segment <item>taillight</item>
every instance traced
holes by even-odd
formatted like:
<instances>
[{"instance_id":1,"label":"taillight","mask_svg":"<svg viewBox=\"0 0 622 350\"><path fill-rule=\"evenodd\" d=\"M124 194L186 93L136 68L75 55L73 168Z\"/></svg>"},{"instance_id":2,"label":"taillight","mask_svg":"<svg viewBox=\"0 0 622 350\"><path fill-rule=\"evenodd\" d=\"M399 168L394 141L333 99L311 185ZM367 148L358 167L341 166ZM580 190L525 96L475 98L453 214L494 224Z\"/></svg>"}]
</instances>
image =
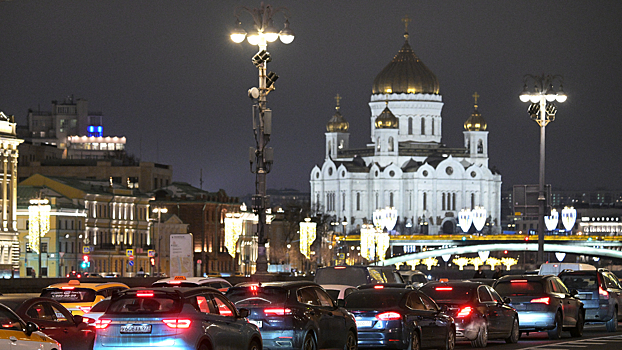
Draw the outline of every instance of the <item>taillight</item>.
<instances>
[{"instance_id":1,"label":"taillight","mask_svg":"<svg viewBox=\"0 0 622 350\"><path fill-rule=\"evenodd\" d=\"M456 318L463 318L469 316L472 312L473 311L472 307L468 306L461 308L457 314L456 313Z\"/></svg>"},{"instance_id":2,"label":"taillight","mask_svg":"<svg viewBox=\"0 0 622 350\"><path fill-rule=\"evenodd\" d=\"M435 290L438 291L452 291L453 289L453 287L436 287Z\"/></svg>"},{"instance_id":3,"label":"taillight","mask_svg":"<svg viewBox=\"0 0 622 350\"><path fill-rule=\"evenodd\" d=\"M550 301L550 297L541 297L543 298L539 298L533 299L529 302L534 303L542 303L548 305L549 305Z\"/></svg>"},{"instance_id":4,"label":"taillight","mask_svg":"<svg viewBox=\"0 0 622 350\"><path fill-rule=\"evenodd\" d=\"M107 319L98 319L95 323L95 328L98 329L104 329L109 326L109 325L111 322L111 320Z\"/></svg>"},{"instance_id":5,"label":"taillight","mask_svg":"<svg viewBox=\"0 0 622 350\"><path fill-rule=\"evenodd\" d=\"M153 291L149 290L140 290L142 291L137 291L136 296L139 297L153 297L154 295Z\"/></svg>"},{"instance_id":6,"label":"taillight","mask_svg":"<svg viewBox=\"0 0 622 350\"><path fill-rule=\"evenodd\" d=\"M81 306L77 307L83 312L86 313L90 311L91 310L91 306Z\"/></svg>"},{"instance_id":7,"label":"taillight","mask_svg":"<svg viewBox=\"0 0 622 350\"><path fill-rule=\"evenodd\" d=\"M526 283L529 281L525 280L512 280L509 282L514 283Z\"/></svg>"},{"instance_id":8,"label":"taillight","mask_svg":"<svg viewBox=\"0 0 622 350\"><path fill-rule=\"evenodd\" d=\"M385 287L382 285L376 285L375 284L374 289L382 289Z\"/></svg>"},{"instance_id":9,"label":"taillight","mask_svg":"<svg viewBox=\"0 0 622 350\"><path fill-rule=\"evenodd\" d=\"M88 317L84 317L83 320L83 322L88 324L92 324L97 321L96 320Z\"/></svg>"},{"instance_id":10,"label":"taillight","mask_svg":"<svg viewBox=\"0 0 622 350\"><path fill-rule=\"evenodd\" d=\"M264 313L269 316L281 316L289 314L291 314L291 309L287 308L266 308L268 309L264 309Z\"/></svg>"},{"instance_id":11,"label":"taillight","mask_svg":"<svg viewBox=\"0 0 622 350\"><path fill-rule=\"evenodd\" d=\"M376 315L376 318L379 320L384 321L397 320L401 319L401 314L398 314L400 313L389 311L391 312L386 312Z\"/></svg>"},{"instance_id":12,"label":"taillight","mask_svg":"<svg viewBox=\"0 0 622 350\"><path fill-rule=\"evenodd\" d=\"M191 320L189 319L165 319L161 321L166 324L168 327L172 328L181 329L185 329L189 328L191 324Z\"/></svg>"},{"instance_id":13,"label":"taillight","mask_svg":"<svg viewBox=\"0 0 622 350\"><path fill-rule=\"evenodd\" d=\"M604 290L603 288L599 286L599 298L602 299L609 299L609 295L608 291Z\"/></svg>"},{"instance_id":14,"label":"taillight","mask_svg":"<svg viewBox=\"0 0 622 350\"><path fill-rule=\"evenodd\" d=\"M66 287L61 287L62 290L72 290L75 288L73 287L68 287L64 286Z\"/></svg>"}]
</instances>

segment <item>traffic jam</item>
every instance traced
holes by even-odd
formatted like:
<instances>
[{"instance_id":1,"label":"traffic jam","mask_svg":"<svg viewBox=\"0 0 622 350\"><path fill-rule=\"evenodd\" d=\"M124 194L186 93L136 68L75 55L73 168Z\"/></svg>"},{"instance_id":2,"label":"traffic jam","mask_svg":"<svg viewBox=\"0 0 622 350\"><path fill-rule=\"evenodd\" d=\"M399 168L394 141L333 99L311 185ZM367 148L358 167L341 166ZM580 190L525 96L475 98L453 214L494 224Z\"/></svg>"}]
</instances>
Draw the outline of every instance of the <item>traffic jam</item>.
<instances>
[{"instance_id":1,"label":"traffic jam","mask_svg":"<svg viewBox=\"0 0 622 350\"><path fill-rule=\"evenodd\" d=\"M617 332L622 310L622 286L614 273L585 264L574 264L573 268L548 271L545 263L536 273L514 275L509 273L494 279L481 278L476 274L473 279L428 281L428 276L416 270L402 271L390 266L334 266L317 269L314 280L301 280L231 283L225 278L179 276L158 280L149 286L132 288L120 282L95 283L75 279L45 287L39 296L5 295L0 297L0 349L78 350L165 349L202 350L281 350L299 350L377 348L418 350L423 349L485 348L490 341L512 344L533 333L541 334L547 339L556 340L563 337L582 338L585 324L604 324L603 332Z\"/></svg>"}]
</instances>

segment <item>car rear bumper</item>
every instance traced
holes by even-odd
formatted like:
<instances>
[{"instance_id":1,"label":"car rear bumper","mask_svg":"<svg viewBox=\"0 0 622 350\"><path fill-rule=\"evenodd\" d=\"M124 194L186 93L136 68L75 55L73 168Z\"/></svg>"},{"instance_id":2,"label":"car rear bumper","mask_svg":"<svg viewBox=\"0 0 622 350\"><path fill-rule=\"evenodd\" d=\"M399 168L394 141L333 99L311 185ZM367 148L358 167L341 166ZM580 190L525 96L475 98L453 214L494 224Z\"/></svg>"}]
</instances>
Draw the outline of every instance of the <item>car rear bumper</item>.
<instances>
[{"instance_id":1,"label":"car rear bumper","mask_svg":"<svg viewBox=\"0 0 622 350\"><path fill-rule=\"evenodd\" d=\"M529 311L518 311L519 321L519 330L542 330L551 329L555 328L555 312Z\"/></svg>"},{"instance_id":2,"label":"car rear bumper","mask_svg":"<svg viewBox=\"0 0 622 350\"><path fill-rule=\"evenodd\" d=\"M302 346L302 334L294 330L272 330L268 331L260 329L262 338L263 346L263 350L281 350L300 349Z\"/></svg>"},{"instance_id":3,"label":"car rear bumper","mask_svg":"<svg viewBox=\"0 0 622 350\"><path fill-rule=\"evenodd\" d=\"M610 320L613 316L613 310L614 309L610 310L609 304L601 304L596 307L588 307L584 306L585 312L585 322L605 322Z\"/></svg>"},{"instance_id":4,"label":"car rear bumper","mask_svg":"<svg viewBox=\"0 0 622 350\"><path fill-rule=\"evenodd\" d=\"M461 341L466 341L464 340L470 341L476 339L482 324L481 322L470 322L466 323L460 322L455 322L456 332L456 340Z\"/></svg>"},{"instance_id":5,"label":"car rear bumper","mask_svg":"<svg viewBox=\"0 0 622 350\"><path fill-rule=\"evenodd\" d=\"M358 330L358 347L380 347L392 349L404 349L408 347L409 341L408 337L403 332L401 328L389 328L391 329L375 330Z\"/></svg>"}]
</instances>

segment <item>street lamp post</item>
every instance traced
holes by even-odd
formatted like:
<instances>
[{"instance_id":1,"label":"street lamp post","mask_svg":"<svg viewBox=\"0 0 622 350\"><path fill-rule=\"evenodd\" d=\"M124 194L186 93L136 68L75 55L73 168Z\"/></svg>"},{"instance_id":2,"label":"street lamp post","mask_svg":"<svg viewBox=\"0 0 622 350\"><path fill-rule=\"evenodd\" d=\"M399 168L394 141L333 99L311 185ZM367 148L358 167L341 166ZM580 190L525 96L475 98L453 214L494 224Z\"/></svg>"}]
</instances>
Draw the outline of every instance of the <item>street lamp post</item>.
<instances>
[{"instance_id":1,"label":"street lamp post","mask_svg":"<svg viewBox=\"0 0 622 350\"><path fill-rule=\"evenodd\" d=\"M274 89L274 84L278 77L274 72L267 73L267 62L272 61L267 48L267 42L274 42L278 38L285 44L291 43L294 39L294 35L289 26L289 14L286 8L273 9L272 5L264 5L262 2L260 7L252 10L246 7L237 7L234 13L236 20L236 27L231 34L231 40L239 44L246 38L251 45L258 45L259 51L253 56L252 61L258 69L259 75L259 85L248 90L248 96L254 101L253 110L253 128L257 147L251 147L249 153L252 173L256 174L256 193L252 198L252 209L258 216L257 234L258 238L258 254L256 264L256 275L266 275L268 266L266 254L266 210L268 203L266 192L266 176L270 169L273 159L273 150L266 147L270 138L272 121L271 116L271 110L267 108L266 103L267 94ZM241 27L239 17L240 11L247 11L253 18L255 31L249 34ZM279 12L283 13L285 19L284 28L279 32L275 29L272 17Z\"/></svg>"},{"instance_id":2,"label":"street lamp post","mask_svg":"<svg viewBox=\"0 0 622 350\"><path fill-rule=\"evenodd\" d=\"M157 275L160 276L161 268L161 262L160 264L162 252L161 251L161 241L160 230L161 218L161 214L169 212L167 211L169 210L165 207L157 207L153 209L153 213L157 213L158 217L157 238L158 247L157 248Z\"/></svg>"},{"instance_id":3,"label":"street lamp post","mask_svg":"<svg viewBox=\"0 0 622 350\"><path fill-rule=\"evenodd\" d=\"M538 123L540 127L540 150L538 204L539 204L538 219L538 244L537 263L542 264L544 260L545 209L547 198L544 188L545 188L545 128L548 123L554 121L557 109L553 102L556 101L562 103L566 101L567 97L563 90L563 77L559 75L546 75L536 76L528 74L524 76L524 88L519 97L521 101L530 103L528 110L532 120ZM530 92L527 86L528 81L534 83L534 90ZM556 93L553 86L555 82L559 82L559 91Z\"/></svg>"}]
</instances>

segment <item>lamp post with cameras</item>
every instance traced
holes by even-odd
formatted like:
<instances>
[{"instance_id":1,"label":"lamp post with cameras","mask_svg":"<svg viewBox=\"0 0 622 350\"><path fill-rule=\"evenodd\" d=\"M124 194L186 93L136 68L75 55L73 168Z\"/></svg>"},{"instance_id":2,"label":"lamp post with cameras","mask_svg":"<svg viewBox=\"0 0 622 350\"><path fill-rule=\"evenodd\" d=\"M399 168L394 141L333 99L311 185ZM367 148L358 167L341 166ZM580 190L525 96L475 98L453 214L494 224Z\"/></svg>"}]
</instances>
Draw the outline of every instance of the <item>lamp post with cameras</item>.
<instances>
[{"instance_id":1,"label":"lamp post with cameras","mask_svg":"<svg viewBox=\"0 0 622 350\"><path fill-rule=\"evenodd\" d=\"M272 60L266 45L279 39L285 44L291 43L294 39L294 35L289 26L289 14L286 8L279 8L275 9L270 5L264 5L262 2L260 7L252 10L246 7L236 7L234 14L236 21L236 27L231 34L231 40L239 44L246 38L251 45L257 45L259 50L252 58L253 64L258 68L259 78L258 87L253 87L248 90L248 95L253 101L253 129L256 143L256 147L251 147L249 153L251 172L256 174L255 186L256 192L252 199L252 208L254 213L258 215L257 235L258 239L258 252L256 264L256 275L266 275L268 266L266 254L266 210L268 206L266 191L266 175L270 170L273 159L273 149L266 147L270 139L272 122L271 111L266 105L266 98L269 92L274 90L274 84L278 77L274 72L267 73L267 63ZM249 34L241 27L239 16L242 11L249 13L253 18L255 31ZM273 15L281 12L285 18L284 27L279 33L274 26Z\"/></svg>"},{"instance_id":2,"label":"lamp post with cameras","mask_svg":"<svg viewBox=\"0 0 622 350\"><path fill-rule=\"evenodd\" d=\"M538 244L537 263L541 265L544 261L545 208L547 199L544 188L545 188L545 129L547 124L555 120L555 116L557 109L553 102L555 101L562 103L566 101L567 97L563 90L563 77L559 75L546 75L536 76L528 74L524 76L524 88L519 97L522 102L530 103L528 110L532 120L538 123L540 127L540 155L539 168L538 209ZM534 84L534 89L530 92L527 85L528 81ZM555 93L553 83L559 83L559 90Z\"/></svg>"}]
</instances>

